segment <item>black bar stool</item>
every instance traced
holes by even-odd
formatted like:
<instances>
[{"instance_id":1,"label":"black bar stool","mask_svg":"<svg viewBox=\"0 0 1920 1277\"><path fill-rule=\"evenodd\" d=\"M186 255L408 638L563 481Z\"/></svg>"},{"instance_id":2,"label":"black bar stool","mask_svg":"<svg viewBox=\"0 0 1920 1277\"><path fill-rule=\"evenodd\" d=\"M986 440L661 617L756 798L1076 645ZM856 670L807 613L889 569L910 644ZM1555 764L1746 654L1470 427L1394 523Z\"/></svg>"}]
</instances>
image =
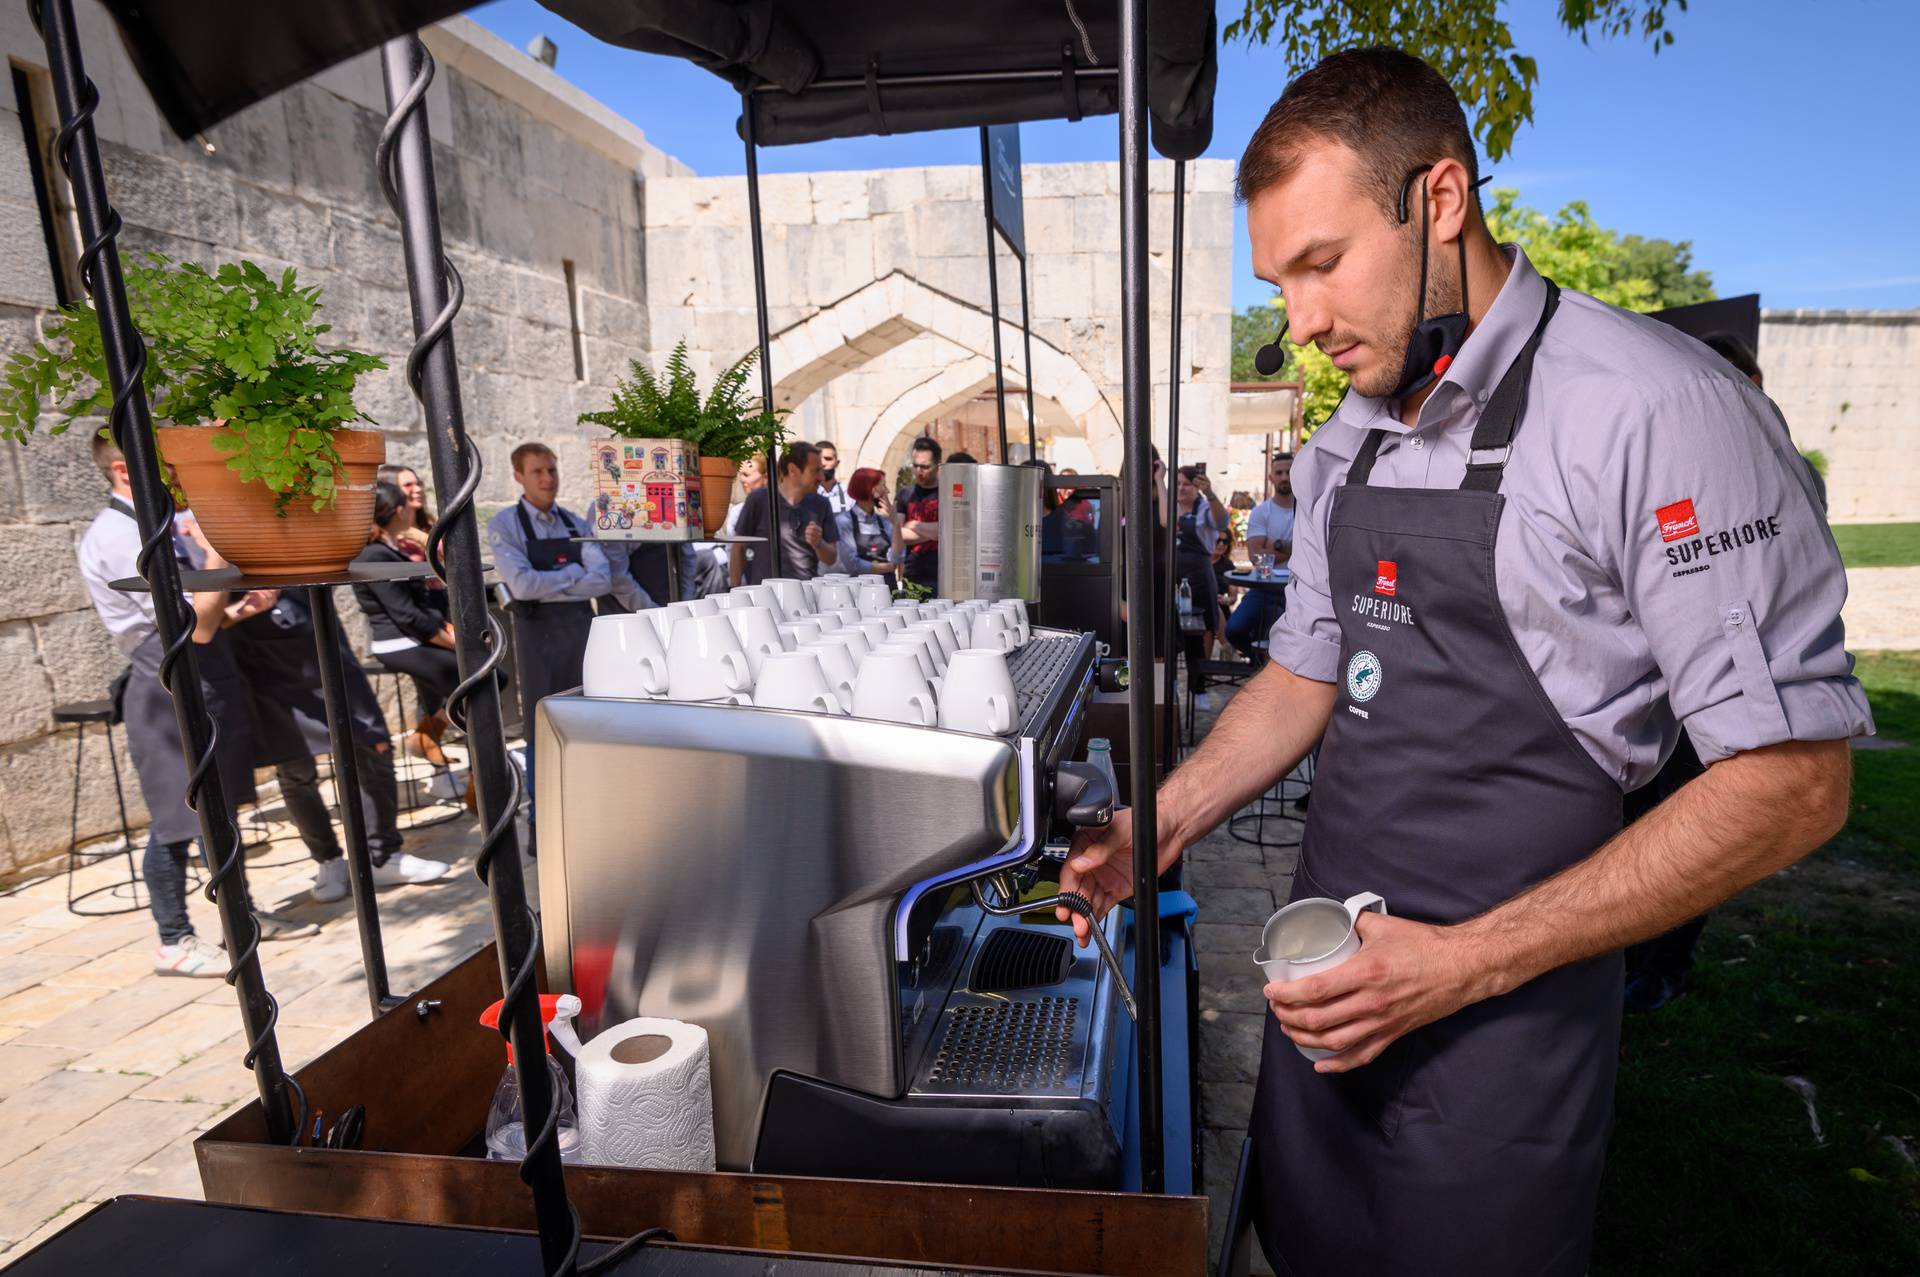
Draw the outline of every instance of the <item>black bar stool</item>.
<instances>
[{"instance_id":1,"label":"black bar stool","mask_svg":"<svg viewBox=\"0 0 1920 1277\"><path fill-rule=\"evenodd\" d=\"M84 916L110 916L131 913L147 909L144 887L132 855L132 834L125 804L124 787L115 747L113 706L110 700L91 700L54 706L53 719L57 725L73 724L76 735L76 757L70 819L70 842L66 874L67 906L71 913ZM97 723L105 728L120 824L121 841L118 847L82 850L77 832L87 726ZM102 885L76 894L73 881L76 870L118 856L125 856L128 880ZM82 903L102 894L123 904L82 907Z\"/></svg>"},{"instance_id":2,"label":"black bar stool","mask_svg":"<svg viewBox=\"0 0 1920 1277\"><path fill-rule=\"evenodd\" d=\"M1317 761L1317 745L1294 771L1258 797L1248 808L1230 818L1227 829L1237 841L1266 848L1282 848L1299 846L1301 837L1270 836L1267 827L1270 822L1283 831L1285 821L1304 821Z\"/></svg>"},{"instance_id":3,"label":"black bar stool","mask_svg":"<svg viewBox=\"0 0 1920 1277\"><path fill-rule=\"evenodd\" d=\"M451 821L466 813L465 803L456 792L451 764L434 764L423 758L415 758L405 750L406 724L413 719L408 712L406 690L409 676L369 659L361 663L361 669L377 689L377 679L387 677L393 680L395 702L402 726L401 734L390 735L396 781L400 788L400 816L412 818L404 828L417 829ZM436 795L432 790L436 780L444 780L447 796Z\"/></svg>"}]
</instances>

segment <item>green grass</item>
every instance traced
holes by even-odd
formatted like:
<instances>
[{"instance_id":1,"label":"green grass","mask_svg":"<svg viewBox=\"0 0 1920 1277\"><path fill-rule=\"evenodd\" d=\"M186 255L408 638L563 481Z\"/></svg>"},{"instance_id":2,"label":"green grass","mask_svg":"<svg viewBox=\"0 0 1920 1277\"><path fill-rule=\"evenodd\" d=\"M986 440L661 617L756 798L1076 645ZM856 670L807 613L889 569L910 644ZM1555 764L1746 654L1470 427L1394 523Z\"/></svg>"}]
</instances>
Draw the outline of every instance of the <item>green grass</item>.
<instances>
[{"instance_id":1,"label":"green grass","mask_svg":"<svg viewBox=\"0 0 1920 1277\"><path fill-rule=\"evenodd\" d=\"M1863 567L1920 565L1920 522L1880 524L1837 525L1832 529L1846 567Z\"/></svg>"},{"instance_id":2,"label":"green grass","mask_svg":"<svg viewBox=\"0 0 1920 1277\"><path fill-rule=\"evenodd\" d=\"M1609 1276L1646 1273L1857 1274L1920 1272L1920 1177L1908 1157L1920 1157L1920 928L1912 906L1920 887L1920 748L1856 753L1855 803L1849 824L1832 845L1717 909L1701 943L1691 993L1655 1014L1627 1020L1617 1098L1618 1123L1604 1182L1593 1273ZM1883 734L1920 743L1920 653L1881 653L1862 656L1858 668ZM1785 1079L1809 1082L1823 1134L1816 1140L1803 1099Z\"/></svg>"}]
</instances>

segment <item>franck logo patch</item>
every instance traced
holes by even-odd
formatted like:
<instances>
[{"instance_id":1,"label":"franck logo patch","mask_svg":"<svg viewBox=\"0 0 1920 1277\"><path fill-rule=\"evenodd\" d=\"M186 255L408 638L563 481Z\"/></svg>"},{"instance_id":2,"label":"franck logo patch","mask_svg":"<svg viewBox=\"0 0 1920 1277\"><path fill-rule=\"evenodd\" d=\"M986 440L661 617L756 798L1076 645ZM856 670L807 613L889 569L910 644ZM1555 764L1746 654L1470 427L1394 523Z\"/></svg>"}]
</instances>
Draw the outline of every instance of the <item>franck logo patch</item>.
<instances>
[{"instance_id":1,"label":"franck logo patch","mask_svg":"<svg viewBox=\"0 0 1920 1277\"><path fill-rule=\"evenodd\" d=\"M1354 654L1348 664L1346 674L1346 689L1351 702L1365 702L1371 700L1378 692L1382 679L1382 666L1378 658L1370 651L1363 650Z\"/></svg>"},{"instance_id":2,"label":"franck logo patch","mask_svg":"<svg viewBox=\"0 0 1920 1277\"><path fill-rule=\"evenodd\" d=\"M1393 561L1377 561L1377 571L1374 592L1378 595L1391 597L1397 594L1397 563Z\"/></svg>"},{"instance_id":3,"label":"franck logo patch","mask_svg":"<svg viewBox=\"0 0 1920 1277\"><path fill-rule=\"evenodd\" d=\"M1683 500L1658 508L1655 513L1662 542L1671 542L1698 535L1699 525L1691 499Z\"/></svg>"},{"instance_id":4,"label":"franck logo patch","mask_svg":"<svg viewBox=\"0 0 1920 1277\"><path fill-rule=\"evenodd\" d=\"M963 496L963 483L956 482L951 485L951 494L953 498L958 499Z\"/></svg>"}]
</instances>

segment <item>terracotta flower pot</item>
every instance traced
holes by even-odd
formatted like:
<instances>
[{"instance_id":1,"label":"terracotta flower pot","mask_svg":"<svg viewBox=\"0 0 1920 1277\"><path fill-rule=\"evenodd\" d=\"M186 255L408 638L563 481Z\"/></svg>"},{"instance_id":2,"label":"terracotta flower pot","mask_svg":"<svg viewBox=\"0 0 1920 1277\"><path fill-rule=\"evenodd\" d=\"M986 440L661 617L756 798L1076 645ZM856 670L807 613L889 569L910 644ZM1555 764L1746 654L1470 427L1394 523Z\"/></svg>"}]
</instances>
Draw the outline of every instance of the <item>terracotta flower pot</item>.
<instances>
[{"instance_id":1,"label":"terracotta flower pot","mask_svg":"<svg viewBox=\"0 0 1920 1277\"><path fill-rule=\"evenodd\" d=\"M366 546L372 521L376 472L385 457L385 436L379 431L340 428L333 436L343 467L334 504L315 512L305 502L292 502L283 517L275 510L275 494L261 482L244 482L227 465L230 455L214 448L215 426L163 427L156 431L163 459L171 466L198 523L220 555L249 576L282 577L323 576L340 572Z\"/></svg>"},{"instance_id":2,"label":"terracotta flower pot","mask_svg":"<svg viewBox=\"0 0 1920 1277\"><path fill-rule=\"evenodd\" d=\"M703 531L709 535L718 533L724 523L730 505L731 489L739 467L733 461L702 454L701 458L700 491Z\"/></svg>"}]
</instances>

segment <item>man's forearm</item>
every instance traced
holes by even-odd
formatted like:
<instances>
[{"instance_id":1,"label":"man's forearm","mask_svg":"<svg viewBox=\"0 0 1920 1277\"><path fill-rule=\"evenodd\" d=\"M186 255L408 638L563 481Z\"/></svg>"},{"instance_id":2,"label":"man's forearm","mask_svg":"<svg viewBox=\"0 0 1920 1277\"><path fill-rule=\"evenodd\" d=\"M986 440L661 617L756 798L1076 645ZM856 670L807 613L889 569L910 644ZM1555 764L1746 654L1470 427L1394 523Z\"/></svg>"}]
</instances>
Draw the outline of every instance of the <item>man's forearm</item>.
<instances>
[{"instance_id":1,"label":"man's forearm","mask_svg":"<svg viewBox=\"0 0 1920 1277\"><path fill-rule=\"evenodd\" d=\"M1845 822L1851 761L1845 741L1786 742L1743 753L1716 764L1587 858L1455 930L1478 950L1475 968L1483 977L1482 997L1505 992L1545 972L1661 934L1797 860L1826 841Z\"/></svg>"},{"instance_id":2,"label":"man's forearm","mask_svg":"<svg viewBox=\"0 0 1920 1277\"><path fill-rule=\"evenodd\" d=\"M1227 706L1198 750L1172 774L1157 796L1161 812L1176 819L1176 846L1189 846L1290 772L1324 735L1334 698L1334 685L1300 677L1275 662L1249 681Z\"/></svg>"}]
</instances>

